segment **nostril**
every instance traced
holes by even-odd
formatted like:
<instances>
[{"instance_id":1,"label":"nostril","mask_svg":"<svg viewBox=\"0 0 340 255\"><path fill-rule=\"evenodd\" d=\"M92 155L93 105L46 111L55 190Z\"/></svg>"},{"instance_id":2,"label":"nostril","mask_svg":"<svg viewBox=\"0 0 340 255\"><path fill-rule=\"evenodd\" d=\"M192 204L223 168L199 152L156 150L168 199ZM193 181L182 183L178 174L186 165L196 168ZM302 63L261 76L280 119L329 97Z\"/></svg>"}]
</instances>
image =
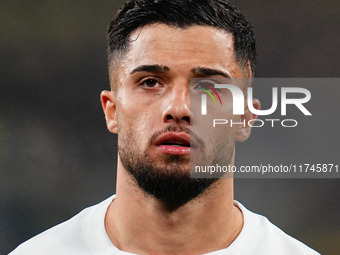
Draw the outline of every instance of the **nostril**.
<instances>
[{"instance_id":1,"label":"nostril","mask_svg":"<svg viewBox=\"0 0 340 255\"><path fill-rule=\"evenodd\" d=\"M190 123L190 117L186 116L182 118L183 120L189 123Z\"/></svg>"},{"instance_id":2,"label":"nostril","mask_svg":"<svg viewBox=\"0 0 340 255\"><path fill-rule=\"evenodd\" d=\"M167 121L168 120L174 119L169 113L166 117Z\"/></svg>"},{"instance_id":3,"label":"nostril","mask_svg":"<svg viewBox=\"0 0 340 255\"><path fill-rule=\"evenodd\" d=\"M181 101L182 102L175 103L177 102L173 102L167 106L162 115L162 117L163 121L168 123L171 122L179 123L182 122L186 122L186 124L190 124L190 110L188 106Z\"/></svg>"},{"instance_id":4,"label":"nostril","mask_svg":"<svg viewBox=\"0 0 340 255\"><path fill-rule=\"evenodd\" d=\"M180 119L186 122L190 123L190 117L189 116L185 116ZM166 115L166 120L175 120L175 119L171 114L167 114L169 115Z\"/></svg>"}]
</instances>

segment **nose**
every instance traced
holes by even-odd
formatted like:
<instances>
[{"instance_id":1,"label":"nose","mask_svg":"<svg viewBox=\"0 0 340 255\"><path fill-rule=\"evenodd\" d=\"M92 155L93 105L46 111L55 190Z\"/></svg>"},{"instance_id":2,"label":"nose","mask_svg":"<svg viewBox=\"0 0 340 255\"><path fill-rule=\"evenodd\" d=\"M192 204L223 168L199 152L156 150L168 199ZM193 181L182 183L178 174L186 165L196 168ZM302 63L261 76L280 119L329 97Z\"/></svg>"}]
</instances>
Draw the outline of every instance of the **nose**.
<instances>
[{"instance_id":1,"label":"nose","mask_svg":"<svg viewBox=\"0 0 340 255\"><path fill-rule=\"evenodd\" d=\"M186 85L184 90L184 88L174 88L169 95L169 97L166 103L165 102L165 107L162 116L164 122L169 124L173 123L185 125L190 125L191 120L190 105L190 92Z\"/></svg>"}]
</instances>

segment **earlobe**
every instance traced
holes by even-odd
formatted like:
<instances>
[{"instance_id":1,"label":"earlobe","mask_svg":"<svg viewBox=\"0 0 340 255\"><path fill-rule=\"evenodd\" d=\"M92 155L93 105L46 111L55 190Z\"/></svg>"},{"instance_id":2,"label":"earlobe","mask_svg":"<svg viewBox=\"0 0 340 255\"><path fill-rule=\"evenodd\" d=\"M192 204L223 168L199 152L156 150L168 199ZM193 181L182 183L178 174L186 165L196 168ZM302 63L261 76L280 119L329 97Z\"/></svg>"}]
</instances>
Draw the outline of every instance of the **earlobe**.
<instances>
[{"instance_id":1,"label":"earlobe","mask_svg":"<svg viewBox=\"0 0 340 255\"><path fill-rule=\"evenodd\" d=\"M248 108L246 109L244 115L241 116L241 122L245 123L245 125L240 125L240 126L237 131L236 136L236 141L238 142L242 142L246 141L249 137L251 133L251 128L253 128L249 125L254 124L250 121L257 119L257 115L251 112ZM258 99L253 99L253 107L258 110L261 108L261 105Z\"/></svg>"},{"instance_id":2,"label":"earlobe","mask_svg":"<svg viewBox=\"0 0 340 255\"><path fill-rule=\"evenodd\" d=\"M118 132L118 126L116 112L116 105L114 93L111 91L103 91L100 96L103 110L105 115L106 122L108 130L113 133L117 134Z\"/></svg>"}]
</instances>

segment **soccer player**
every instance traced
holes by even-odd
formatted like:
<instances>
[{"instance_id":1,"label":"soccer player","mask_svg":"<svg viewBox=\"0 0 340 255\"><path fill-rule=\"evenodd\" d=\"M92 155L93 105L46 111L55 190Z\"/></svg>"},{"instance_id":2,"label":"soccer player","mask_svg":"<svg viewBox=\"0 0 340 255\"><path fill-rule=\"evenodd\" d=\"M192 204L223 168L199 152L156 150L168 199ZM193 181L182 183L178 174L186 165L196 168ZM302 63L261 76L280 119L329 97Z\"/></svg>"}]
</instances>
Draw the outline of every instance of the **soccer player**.
<instances>
[{"instance_id":1,"label":"soccer player","mask_svg":"<svg viewBox=\"0 0 340 255\"><path fill-rule=\"evenodd\" d=\"M235 142L243 142L250 136L251 126L235 126L223 129L223 136L218 134L208 138L195 135L191 131L199 122L190 109L190 82L191 78L214 79L252 78L255 69L256 46L252 28L241 12L226 0L131 0L126 3L111 22L108 32L108 64L111 90L102 92L101 97L108 130L118 135L117 194L99 204L86 209L71 219L42 233L21 245L10 254L101 254L240 254L244 255L301 254L319 254L286 234L264 217L251 212L233 199L233 178L190 178L190 157L212 162L217 158L209 144L215 144L222 153L223 164L233 166L235 156ZM236 121L250 120L257 117L245 108L244 115L230 116ZM253 106L259 110L259 102L254 99Z\"/></svg>"}]
</instances>

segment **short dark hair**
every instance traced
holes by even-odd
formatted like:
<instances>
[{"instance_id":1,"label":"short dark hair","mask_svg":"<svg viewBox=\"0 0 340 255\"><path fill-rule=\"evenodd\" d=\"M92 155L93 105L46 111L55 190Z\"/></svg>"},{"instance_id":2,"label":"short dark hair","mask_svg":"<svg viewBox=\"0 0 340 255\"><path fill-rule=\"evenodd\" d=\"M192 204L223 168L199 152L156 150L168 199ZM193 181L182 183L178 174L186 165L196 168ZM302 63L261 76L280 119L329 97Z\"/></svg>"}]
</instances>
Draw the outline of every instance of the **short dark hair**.
<instances>
[{"instance_id":1,"label":"short dark hair","mask_svg":"<svg viewBox=\"0 0 340 255\"><path fill-rule=\"evenodd\" d=\"M233 34L235 56L236 60L242 67L246 67L249 60L253 74L255 70L256 50L256 43L252 26L248 22L243 14L236 7L226 0L128 0L125 4L117 13L111 22L108 29L108 47L109 65L112 60L116 60L117 56L126 52L130 43L129 38L132 32L144 26L156 23L161 23L180 28L186 28L195 25L209 26L222 29Z\"/></svg>"}]
</instances>

